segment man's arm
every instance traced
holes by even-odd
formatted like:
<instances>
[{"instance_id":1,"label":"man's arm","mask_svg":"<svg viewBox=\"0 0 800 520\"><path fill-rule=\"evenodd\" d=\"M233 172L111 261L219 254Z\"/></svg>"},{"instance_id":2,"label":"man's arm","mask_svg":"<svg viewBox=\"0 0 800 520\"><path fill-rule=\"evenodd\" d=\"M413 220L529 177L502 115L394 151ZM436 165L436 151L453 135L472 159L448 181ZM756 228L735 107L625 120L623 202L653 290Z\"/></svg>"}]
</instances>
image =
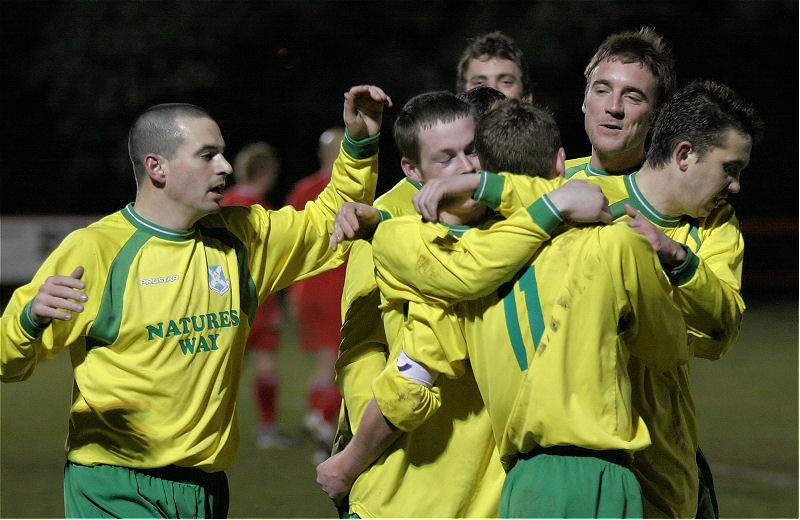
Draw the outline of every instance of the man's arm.
<instances>
[{"instance_id":1,"label":"man's arm","mask_svg":"<svg viewBox=\"0 0 800 520\"><path fill-rule=\"evenodd\" d=\"M403 349L395 362L387 364L372 386L375 397L368 403L354 437L344 450L334 455L317 467L317 481L333 500L338 503L346 496L356 478L388 448L402 432L416 429L436 412L441 404L441 395L434 382L439 373L434 368L440 368L447 377L460 377L465 371L466 346L454 318L439 307L409 304L408 317L403 330ZM406 354L406 349L425 362L420 362Z\"/></svg>"},{"instance_id":2,"label":"man's arm","mask_svg":"<svg viewBox=\"0 0 800 520\"><path fill-rule=\"evenodd\" d=\"M692 345L696 356L711 359L718 359L728 351L738 337L745 307L740 292L741 268L744 245L735 217L730 207L724 208L708 218L697 235L700 245L695 254L687 245L672 240L634 209L626 205L626 211L631 218L629 225L646 237L658 255L662 265L673 287L673 299L682 309L689 333L696 338Z\"/></svg>"},{"instance_id":3,"label":"man's arm","mask_svg":"<svg viewBox=\"0 0 800 520\"><path fill-rule=\"evenodd\" d=\"M84 281L84 266L97 273L99 267L91 260L97 256L85 253L93 249L83 234L75 233L66 238L52 254L47 258L31 281L14 292L3 314L0 329L0 379L5 382L21 381L30 377L39 361L53 357L64 348L80 340L88 319L86 306L96 309L98 302L89 300L87 285ZM70 275L57 274L70 271Z\"/></svg>"},{"instance_id":4,"label":"man's arm","mask_svg":"<svg viewBox=\"0 0 800 520\"><path fill-rule=\"evenodd\" d=\"M328 495L337 505L342 504L357 477L394 442L401 432L395 428L384 418L375 400L373 398L368 404L361 419L361 425L353 438L343 451L335 454L317 466L317 482Z\"/></svg>"},{"instance_id":5,"label":"man's arm","mask_svg":"<svg viewBox=\"0 0 800 520\"><path fill-rule=\"evenodd\" d=\"M659 260L644 238L630 229L626 224L618 223L601 230L597 247L603 251L606 264L615 288L620 308L619 331L632 354L645 362L662 370L667 370L689 361L689 350L686 343L686 328L681 310L672 300L670 284L663 275Z\"/></svg>"},{"instance_id":6,"label":"man's arm","mask_svg":"<svg viewBox=\"0 0 800 520\"><path fill-rule=\"evenodd\" d=\"M426 221L438 222L441 202L449 197L469 195L474 199L507 216L518 210L529 206L546 193L554 206L565 218L574 222L609 222L611 218L607 200L600 189L581 180L565 181L561 178L549 179L504 173L498 175L483 171L475 174L466 174L429 180L413 198L414 206Z\"/></svg>"},{"instance_id":7,"label":"man's arm","mask_svg":"<svg viewBox=\"0 0 800 520\"><path fill-rule=\"evenodd\" d=\"M373 255L375 262L377 279L381 292L394 299L447 304L455 301L478 298L489 293L511 278L550 236L551 232L565 219L550 198L550 193L542 196L530 206L519 210L504 220L497 222L485 229L470 229L458 239L449 235L447 227L408 218L388 220L379 225L373 239ZM604 208L607 213L607 202L599 189L586 184L570 186L565 185L559 193L568 195L563 199L583 202L584 208L594 203L598 217ZM609 212L603 218L610 218Z\"/></svg>"},{"instance_id":8,"label":"man's arm","mask_svg":"<svg viewBox=\"0 0 800 520\"><path fill-rule=\"evenodd\" d=\"M266 277L264 291L274 292L299 280L340 265L343 261L348 248L334 252L330 250L329 242L336 214L344 202L373 202L377 180L378 160L378 140L383 107L392 105L390 98L378 87L363 85L351 88L345 95L343 111L346 129L339 155L333 165L331 179L328 185L314 201L307 202L303 210L298 211L289 206L261 215L259 210L251 208L251 218L256 236L247 238L255 244L250 271ZM237 235L236 221L228 224ZM241 230L241 234L247 234L247 230Z\"/></svg>"}]
</instances>

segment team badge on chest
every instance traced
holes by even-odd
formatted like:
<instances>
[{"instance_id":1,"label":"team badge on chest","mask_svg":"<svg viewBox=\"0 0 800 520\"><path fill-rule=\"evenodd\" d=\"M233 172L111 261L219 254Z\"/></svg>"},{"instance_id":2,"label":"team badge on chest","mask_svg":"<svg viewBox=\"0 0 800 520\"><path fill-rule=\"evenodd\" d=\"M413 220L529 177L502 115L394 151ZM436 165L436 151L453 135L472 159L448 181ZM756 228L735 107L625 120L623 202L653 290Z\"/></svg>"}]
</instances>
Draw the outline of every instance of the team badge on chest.
<instances>
[{"instance_id":1,"label":"team badge on chest","mask_svg":"<svg viewBox=\"0 0 800 520\"><path fill-rule=\"evenodd\" d=\"M213 266L208 266L209 282L209 286L211 290L223 296L230 288L230 281L226 279L223 269L221 265L217 265Z\"/></svg>"}]
</instances>

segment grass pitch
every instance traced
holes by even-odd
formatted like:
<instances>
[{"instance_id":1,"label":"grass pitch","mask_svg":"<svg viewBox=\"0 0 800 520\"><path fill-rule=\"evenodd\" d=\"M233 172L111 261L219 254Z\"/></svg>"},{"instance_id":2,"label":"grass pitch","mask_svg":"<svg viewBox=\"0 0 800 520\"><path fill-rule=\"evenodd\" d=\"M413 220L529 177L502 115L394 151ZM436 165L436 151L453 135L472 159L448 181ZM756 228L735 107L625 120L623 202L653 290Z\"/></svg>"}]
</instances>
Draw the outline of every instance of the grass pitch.
<instances>
[{"instance_id":1,"label":"grass pitch","mask_svg":"<svg viewBox=\"0 0 800 520\"><path fill-rule=\"evenodd\" d=\"M714 474L722 518L798 518L798 310L796 301L752 303L748 309L739 342L721 361L694 360L692 374L702 447ZM40 365L29 381L0 386L2 423L0 442L0 516L7 518L63 518L62 479L71 379L68 354L62 353L58 359ZM239 413L242 440L237 460L228 473L231 489L230 518L336 518L336 510L316 484L310 442L290 450L259 450L255 445L255 413L251 389L252 367L245 366ZM280 355L281 386L280 425L289 432L299 432L305 410L305 378L311 362L294 344L294 326L288 322Z\"/></svg>"}]
</instances>

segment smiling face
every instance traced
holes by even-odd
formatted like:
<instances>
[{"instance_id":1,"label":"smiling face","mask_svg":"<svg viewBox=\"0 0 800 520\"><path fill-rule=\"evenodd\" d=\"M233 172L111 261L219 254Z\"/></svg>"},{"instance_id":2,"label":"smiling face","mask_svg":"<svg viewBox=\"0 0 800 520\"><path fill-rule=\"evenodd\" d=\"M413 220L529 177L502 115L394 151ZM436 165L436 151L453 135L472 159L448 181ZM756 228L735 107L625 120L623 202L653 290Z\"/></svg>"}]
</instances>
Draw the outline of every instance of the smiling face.
<instances>
[{"instance_id":1,"label":"smiling face","mask_svg":"<svg viewBox=\"0 0 800 520\"><path fill-rule=\"evenodd\" d=\"M752 141L750 137L730 127L724 134L721 146L711 148L703 156L698 158L696 152L689 152L686 158L686 166L681 178L680 192L682 196L682 207L679 213L695 217L705 217L730 194L738 193L740 189L740 172L749 164Z\"/></svg>"},{"instance_id":2,"label":"smiling face","mask_svg":"<svg viewBox=\"0 0 800 520\"><path fill-rule=\"evenodd\" d=\"M226 177L232 172L232 167L223 155L225 144L218 126L211 118L177 117L176 126L184 138L172 159L160 158L163 170L163 192L166 199L164 209L189 222L189 227L200 218L219 209Z\"/></svg>"},{"instance_id":3,"label":"smiling face","mask_svg":"<svg viewBox=\"0 0 800 520\"><path fill-rule=\"evenodd\" d=\"M589 76L582 108L586 133L592 145L592 166L602 170L613 172L637 168L643 163L645 155L645 140L655 118L655 107L657 92L657 78L641 63L624 63L620 61L602 60Z\"/></svg>"},{"instance_id":4,"label":"smiling face","mask_svg":"<svg viewBox=\"0 0 800 520\"><path fill-rule=\"evenodd\" d=\"M481 85L487 85L503 93L506 97L516 99L521 97L523 88L520 69L512 60L496 57L489 57L485 55L471 60L464 76L466 83L466 91Z\"/></svg>"}]
</instances>

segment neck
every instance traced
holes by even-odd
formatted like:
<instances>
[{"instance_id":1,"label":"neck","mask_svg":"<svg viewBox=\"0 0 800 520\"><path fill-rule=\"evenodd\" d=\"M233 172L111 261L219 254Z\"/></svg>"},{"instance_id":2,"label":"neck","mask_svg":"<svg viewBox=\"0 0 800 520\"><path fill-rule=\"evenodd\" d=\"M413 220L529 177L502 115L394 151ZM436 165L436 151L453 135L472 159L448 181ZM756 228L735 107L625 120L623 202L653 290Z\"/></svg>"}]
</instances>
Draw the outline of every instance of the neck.
<instances>
[{"instance_id":1,"label":"neck","mask_svg":"<svg viewBox=\"0 0 800 520\"><path fill-rule=\"evenodd\" d=\"M180 230L189 229L204 215L198 215L196 211L186 211L186 208L181 207L177 208L172 205L165 204L163 201L155 200L149 197L143 196L139 193L134 204L133 208L135 212L145 219L153 223L166 228Z\"/></svg>"},{"instance_id":2,"label":"neck","mask_svg":"<svg viewBox=\"0 0 800 520\"><path fill-rule=\"evenodd\" d=\"M440 212L439 217L441 222L451 225L461 225L474 226L483 222L488 216L488 212L486 206L478 205L470 211L454 212L444 210Z\"/></svg>"},{"instance_id":3,"label":"neck","mask_svg":"<svg viewBox=\"0 0 800 520\"><path fill-rule=\"evenodd\" d=\"M658 212L666 216L677 217L682 216L682 211L673 203L676 199L673 193L677 185L669 169L654 169L646 164L637 172L635 177L637 186L644 197Z\"/></svg>"},{"instance_id":4,"label":"neck","mask_svg":"<svg viewBox=\"0 0 800 520\"><path fill-rule=\"evenodd\" d=\"M590 163L593 168L609 173L617 173L637 169L644 163L645 157L643 149L636 149L612 154L599 151L593 147Z\"/></svg>"}]
</instances>

